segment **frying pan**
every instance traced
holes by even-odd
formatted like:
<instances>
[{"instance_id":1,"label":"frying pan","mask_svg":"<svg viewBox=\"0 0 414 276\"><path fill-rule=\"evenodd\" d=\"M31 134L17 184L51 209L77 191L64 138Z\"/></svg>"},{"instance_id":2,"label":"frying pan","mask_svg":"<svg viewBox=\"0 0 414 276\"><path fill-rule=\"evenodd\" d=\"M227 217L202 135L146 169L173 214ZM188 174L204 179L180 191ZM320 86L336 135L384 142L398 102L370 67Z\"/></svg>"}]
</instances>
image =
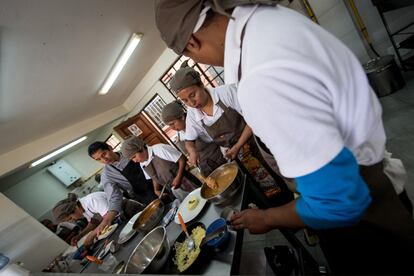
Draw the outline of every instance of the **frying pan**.
<instances>
[{"instance_id":1,"label":"frying pan","mask_svg":"<svg viewBox=\"0 0 414 276\"><path fill-rule=\"evenodd\" d=\"M212 248L206 245L203 246L199 254L192 264L184 271L180 272L177 267L174 263L174 260L176 255L176 251L175 247L177 242L182 243L185 241L186 237L185 233L181 232L172 246L171 251L167 265L168 267L167 269L169 274L200 274L204 270L211 259L214 252ZM190 234L193 229L200 226L206 229L205 225L200 222L195 222L187 225L187 229Z\"/></svg>"},{"instance_id":2,"label":"frying pan","mask_svg":"<svg viewBox=\"0 0 414 276\"><path fill-rule=\"evenodd\" d=\"M147 205L135 222L132 228L136 231L143 232L141 233L145 234L150 231L156 226L157 226L161 219L162 219L165 207L164 203L158 198L157 198Z\"/></svg>"}]
</instances>

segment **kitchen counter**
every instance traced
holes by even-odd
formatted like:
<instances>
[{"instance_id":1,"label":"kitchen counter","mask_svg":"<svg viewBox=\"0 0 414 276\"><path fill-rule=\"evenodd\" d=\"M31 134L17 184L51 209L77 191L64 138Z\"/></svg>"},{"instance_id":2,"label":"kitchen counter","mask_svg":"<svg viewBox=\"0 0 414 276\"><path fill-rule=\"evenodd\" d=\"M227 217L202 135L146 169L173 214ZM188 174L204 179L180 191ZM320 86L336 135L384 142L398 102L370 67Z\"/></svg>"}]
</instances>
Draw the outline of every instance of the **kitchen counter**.
<instances>
[{"instance_id":1,"label":"kitchen counter","mask_svg":"<svg viewBox=\"0 0 414 276\"><path fill-rule=\"evenodd\" d=\"M231 237L228 247L223 251L214 255L212 259L201 274L208 275L226 275L237 274L239 268L243 237L243 231L230 231ZM118 251L113 254L118 261L124 261L126 264L132 252L145 235L138 233L136 235L120 247ZM211 222L220 217L221 212L225 206L219 207L208 202L202 211L193 221L200 221L207 227ZM72 273L103 273L95 263L91 263L85 267L81 266L79 261L73 260L70 265L70 269ZM247 177L243 176L240 190L231 202L227 203L226 205L236 210L240 210L244 199L246 178ZM172 220L167 227L167 236L171 247L175 240L181 232L181 227ZM116 231L110 236L109 240L117 240L120 233L125 223L118 227ZM159 274L167 274L167 271L160 271ZM98 245L98 250L102 245ZM169 210L166 208L165 213Z\"/></svg>"}]
</instances>

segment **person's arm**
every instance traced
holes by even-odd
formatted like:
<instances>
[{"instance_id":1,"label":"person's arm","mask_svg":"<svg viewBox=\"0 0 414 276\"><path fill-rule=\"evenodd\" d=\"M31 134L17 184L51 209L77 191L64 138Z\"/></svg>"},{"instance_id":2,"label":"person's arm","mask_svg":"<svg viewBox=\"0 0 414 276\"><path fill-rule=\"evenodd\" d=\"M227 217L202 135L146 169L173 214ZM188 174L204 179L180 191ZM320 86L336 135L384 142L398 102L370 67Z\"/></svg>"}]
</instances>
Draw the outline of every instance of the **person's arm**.
<instances>
[{"instance_id":1,"label":"person's arm","mask_svg":"<svg viewBox=\"0 0 414 276\"><path fill-rule=\"evenodd\" d=\"M247 209L235 214L231 219L231 223L234 229L248 229L251 233L256 234L265 233L273 229L282 228L302 228L306 226L301 219L296 211L296 201L292 201L287 204L280 207L277 207L264 210L254 209Z\"/></svg>"},{"instance_id":2,"label":"person's arm","mask_svg":"<svg viewBox=\"0 0 414 276\"><path fill-rule=\"evenodd\" d=\"M100 222L98 220L92 219L91 220L87 225L78 235L74 236L71 240L71 245L76 245L77 242L84 236L93 230L98 226Z\"/></svg>"},{"instance_id":3,"label":"person's arm","mask_svg":"<svg viewBox=\"0 0 414 276\"><path fill-rule=\"evenodd\" d=\"M190 165L195 165L196 167L199 162L199 156L197 151L195 147L195 142L193 141L185 141L185 146L189 156L189 160L188 161Z\"/></svg>"},{"instance_id":4,"label":"person's arm","mask_svg":"<svg viewBox=\"0 0 414 276\"><path fill-rule=\"evenodd\" d=\"M226 158L232 159L232 160L236 158L239 152L242 147L249 139L252 135L252 129L247 125L246 125L243 130L236 144L233 145L226 153Z\"/></svg>"},{"instance_id":5,"label":"person's arm","mask_svg":"<svg viewBox=\"0 0 414 276\"><path fill-rule=\"evenodd\" d=\"M296 228L306 226L316 229L325 229L345 227L355 225L361 219L371 202L371 197L368 187L362 178L359 173L359 167L353 155L348 149L344 148L333 160L323 167L312 173L295 179L297 184L296 188L300 194L300 197L284 206L272 208L265 210L246 210L234 215L231 219L232 225L237 229L247 228L254 233L263 233L275 228Z\"/></svg>"},{"instance_id":6,"label":"person's arm","mask_svg":"<svg viewBox=\"0 0 414 276\"><path fill-rule=\"evenodd\" d=\"M178 165L179 165L176 177L173 180L171 186L176 189L180 187L181 186L181 182L183 177L183 173L185 169L186 164L186 160L184 156L185 155L181 155L181 156L178 161Z\"/></svg>"},{"instance_id":7,"label":"person's arm","mask_svg":"<svg viewBox=\"0 0 414 276\"><path fill-rule=\"evenodd\" d=\"M156 196L159 196L161 192L161 186L157 181L153 180L152 179L154 190L154 194L155 192Z\"/></svg>"},{"instance_id":8,"label":"person's arm","mask_svg":"<svg viewBox=\"0 0 414 276\"><path fill-rule=\"evenodd\" d=\"M113 221L119 213L119 212L112 210L113 211L108 211L103 217L102 221L101 222L96 228L96 235L98 236L103 229L107 226L111 225Z\"/></svg>"}]
</instances>

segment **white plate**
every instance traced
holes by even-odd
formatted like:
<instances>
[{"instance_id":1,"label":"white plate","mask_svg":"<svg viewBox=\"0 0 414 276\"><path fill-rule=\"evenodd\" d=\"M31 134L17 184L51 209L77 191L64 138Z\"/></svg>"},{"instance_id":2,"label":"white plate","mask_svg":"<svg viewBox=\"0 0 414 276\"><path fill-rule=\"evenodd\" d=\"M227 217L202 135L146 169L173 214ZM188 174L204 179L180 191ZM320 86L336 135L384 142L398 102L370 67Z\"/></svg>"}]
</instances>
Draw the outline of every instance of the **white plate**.
<instances>
[{"instance_id":1,"label":"white plate","mask_svg":"<svg viewBox=\"0 0 414 276\"><path fill-rule=\"evenodd\" d=\"M118 242L120 244L122 244L129 240L136 232L133 228L133 225L142 212L142 211L133 216L124 227L121 231L119 235Z\"/></svg>"},{"instance_id":2,"label":"white plate","mask_svg":"<svg viewBox=\"0 0 414 276\"><path fill-rule=\"evenodd\" d=\"M107 227L109 228L105 233L98 236L97 237L98 240L101 240L106 238L113 233L116 229L118 225L119 224L114 224Z\"/></svg>"},{"instance_id":3,"label":"white plate","mask_svg":"<svg viewBox=\"0 0 414 276\"><path fill-rule=\"evenodd\" d=\"M207 201L207 200L203 199L200 194L201 188L198 188L187 195L187 196L180 205L178 209L174 219L175 223L180 224L179 220L178 219L178 213L180 213L185 223L186 223L192 220L201 212ZM188 205L189 200L193 197L195 197L199 199L198 205L197 205L195 209L191 210L189 210Z\"/></svg>"}]
</instances>

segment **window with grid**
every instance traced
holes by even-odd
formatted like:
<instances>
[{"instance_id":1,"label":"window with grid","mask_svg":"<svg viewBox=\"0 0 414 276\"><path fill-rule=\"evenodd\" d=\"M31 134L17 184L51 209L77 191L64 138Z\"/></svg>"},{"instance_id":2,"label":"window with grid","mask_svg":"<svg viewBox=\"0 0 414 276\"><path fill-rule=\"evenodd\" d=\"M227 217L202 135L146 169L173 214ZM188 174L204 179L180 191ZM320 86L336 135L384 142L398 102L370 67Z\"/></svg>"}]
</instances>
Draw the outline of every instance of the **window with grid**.
<instances>
[{"instance_id":1,"label":"window with grid","mask_svg":"<svg viewBox=\"0 0 414 276\"><path fill-rule=\"evenodd\" d=\"M224 84L224 69L221 67L215 67L210 65L206 65L194 62L193 60L183 56L180 56L167 71L160 79L160 80L169 91L176 97L175 93L171 89L169 84L171 80L174 75L179 69L183 62L188 61L188 65L193 68L200 73L201 79L205 87L214 87L219 86Z\"/></svg>"},{"instance_id":2,"label":"window with grid","mask_svg":"<svg viewBox=\"0 0 414 276\"><path fill-rule=\"evenodd\" d=\"M114 151L119 151L121 147L121 141L113 134L112 134L106 139L105 143L106 143L112 147Z\"/></svg>"},{"instance_id":3,"label":"window with grid","mask_svg":"<svg viewBox=\"0 0 414 276\"><path fill-rule=\"evenodd\" d=\"M153 98L144 108L144 110L158 126L162 129L166 126L162 120L162 115L161 117L162 111L163 109L166 104L166 103L157 93Z\"/></svg>"}]
</instances>

